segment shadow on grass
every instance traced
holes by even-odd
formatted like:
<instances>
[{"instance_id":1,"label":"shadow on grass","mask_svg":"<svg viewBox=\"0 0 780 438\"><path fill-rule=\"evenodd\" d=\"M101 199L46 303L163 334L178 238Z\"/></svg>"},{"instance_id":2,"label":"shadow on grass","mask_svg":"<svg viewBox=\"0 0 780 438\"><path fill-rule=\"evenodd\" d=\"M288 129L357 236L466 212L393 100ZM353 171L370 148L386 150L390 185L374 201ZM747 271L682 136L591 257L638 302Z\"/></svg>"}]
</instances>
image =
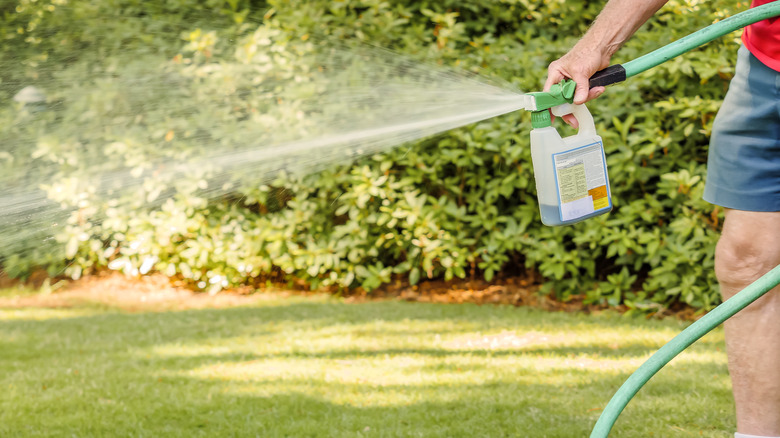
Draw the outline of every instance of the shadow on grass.
<instances>
[{"instance_id":1,"label":"shadow on grass","mask_svg":"<svg viewBox=\"0 0 780 438\"><path fill-rule=\"evenodd\" d=\"M523 436L573 437L586 435L611 395L634 368L599 368L600 361L638 361L662 345L663 341L628 336L616 349L592 335L572 346L561 341L495 349L477 348L444 348L432 342L434 337L501 332L565 332L576 338L581 333L659 331L670 338L684 326L678 323L551 313L507 307L386 302L351 304L294 299L263 304L257 307L196 310L160 313L104 313L38 321L22 319L0 321L0 387L6 390L0 401L0 436L48 435L333 437L352 436L492 437ZM646 436L655 429L657 436L728 436L733 419L724 362L698 359L660 373L639 395L619 421L615 436ZM361 380L363 362L395 377ZM720 348L719 341L704 339L698 350L709 354ZM323 367L346 366L345 370L330 376Z\"/></svg>"}]
</instances>

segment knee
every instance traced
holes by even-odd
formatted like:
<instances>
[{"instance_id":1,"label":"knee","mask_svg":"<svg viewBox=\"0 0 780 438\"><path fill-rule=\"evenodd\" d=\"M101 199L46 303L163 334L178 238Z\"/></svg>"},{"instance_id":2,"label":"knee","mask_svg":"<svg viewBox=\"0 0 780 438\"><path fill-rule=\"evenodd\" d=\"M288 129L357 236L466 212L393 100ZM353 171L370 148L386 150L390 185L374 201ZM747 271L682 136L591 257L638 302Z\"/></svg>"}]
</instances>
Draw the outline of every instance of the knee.
<instances>
[{"instance_id":1,"label":"knee","mask_svg":"<svg viewBox=\"0 0 780 438\"><path fill-rule=\"evenodd\" d=\"M736 239L725 234L719 241L716 247L715 258L715 272L721 287L723 298L727 299L769 271L780 263L780 250L775 246L765 241L745 239Z\"/></svg>"}]
</instances>

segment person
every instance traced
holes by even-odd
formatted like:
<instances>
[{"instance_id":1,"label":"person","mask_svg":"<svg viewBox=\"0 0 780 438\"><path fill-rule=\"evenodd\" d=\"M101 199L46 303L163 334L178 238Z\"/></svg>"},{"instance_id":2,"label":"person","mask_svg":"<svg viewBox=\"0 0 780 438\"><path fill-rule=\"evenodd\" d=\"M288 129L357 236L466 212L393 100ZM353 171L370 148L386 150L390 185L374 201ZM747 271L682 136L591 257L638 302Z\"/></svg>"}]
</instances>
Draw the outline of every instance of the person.
<instances>
[{"instance_id":1,"label":"person","mask_svg":"<svg viewBox=\"0 0 780 438\"><path fill-rule=\"evenodd\" d=\"M714 123L710 145L704 199L725 208L725 219L715 253L715 271L724 301L729 298L780 263L780 72L780 18L761 21L745 28L737 58L736 71ZM780 288L776 288L724 323L728 361L737 420L735 437L780 437ZM602 94L605 87L588 88L588 80L595 72L608 66L611 57L638 28L665 4L667 0L610 0L586 33L567 54L549 65L545 89L568 77L577 83L574 104L581 104ZM753 0L752 8L772 0ZM566 121L576 127L576 121L568 117Z\"/></svg>"}]
</instances>

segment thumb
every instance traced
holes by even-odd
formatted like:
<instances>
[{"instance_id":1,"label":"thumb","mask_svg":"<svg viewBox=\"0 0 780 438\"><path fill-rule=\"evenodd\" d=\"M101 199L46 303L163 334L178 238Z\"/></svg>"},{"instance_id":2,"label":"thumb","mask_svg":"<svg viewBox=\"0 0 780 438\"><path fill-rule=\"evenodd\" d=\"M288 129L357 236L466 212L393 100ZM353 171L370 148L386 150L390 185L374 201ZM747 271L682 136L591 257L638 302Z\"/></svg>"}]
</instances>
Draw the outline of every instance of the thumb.
<instances>
[{"instance_id":1,"label":"thumb","mask_svg":"<svg viewBox=\"0 0 780 438\"><path fill-rule=\"evenodd\" d=\"M576 85L575 91L573 99L573 103L579 105L584 103L588 100L590 88L589 85L589 78L582 76L572 79L575 81Z\"/></svg>"},{"instance_id":2,"label":"thumb","mask_svg":"<svg viewBox=\"0 0 780 438\"><path fill-rule=\"evenodd\" d=\"M549 91L553 84L559 83L561 81L566 77L559 71L551 68L543 88L543 91Z\"/></svg>"}]
</instances>

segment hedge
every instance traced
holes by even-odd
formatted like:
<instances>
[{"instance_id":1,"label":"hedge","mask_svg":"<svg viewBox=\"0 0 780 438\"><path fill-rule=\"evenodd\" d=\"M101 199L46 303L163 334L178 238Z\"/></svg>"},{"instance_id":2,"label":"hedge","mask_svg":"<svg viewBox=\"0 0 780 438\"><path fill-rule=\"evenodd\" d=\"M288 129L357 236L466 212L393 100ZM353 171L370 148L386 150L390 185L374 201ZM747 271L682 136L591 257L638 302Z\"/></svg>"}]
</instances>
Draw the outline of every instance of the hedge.
<instances>
[{"instance_id":1,"label":"hedge","mask_svg":"<svg viewBox=\"0 0 780 438\"><path fill-rule=\"evenodd\" d=\"M33 175L47 163L64 163L39 185L67 216L52 245L29 249L0 248L0 261L7 274L22 277L38 266L76 278L106 267L137 275L155 271L190 281L196 287L214 293L226 287L275 280L302 282L312 288L375 288L400 278L411 282L479 276L489 281L502 271L533 270L545 280L543 291L565 301L577 295L590 303L627 306L640 311L656 311L679 303L707 310L720 303L712 256L722 220L722 210L701 200L711 124L733 73L738 34L730 35L613 87L589 106L605 145L615 207L612 213L568 227L548 228L540 223L529 150L530 117L520 113L498 117L309 174L279 173L271 180L253 179L252 169L217 175L209 171L156 178L146 164L161 159L183 164L215 145L232 151L246 135L262 136L269 128L283 131L292 113L275 109L264 122L252 115L267 111L254 84L266 77L291 86L310 73L297 58L317 50L315 37L389 47L402 55L498 79L528 92L542 88L548 63L567 51L593 20L603 3L556 0L331 1L321 0L172 0L167 2L58 0L24 0L1 5L0 54L7 60L0 70L0 97L6 102L24 84L44 84L52 110L23 117L13 104L0 108L0 136L14 147L0 168ZM732 2L671 1L619 51L613 62L625 62L738 11ZM138 169L139 181L131 192L75 182L69 177L94 171L95 156L108 166ZM230 194L212 197L202 188L215 182L232 187ZM192 108L228 108L207 118Z\"/></svg>"}]
</instances>

